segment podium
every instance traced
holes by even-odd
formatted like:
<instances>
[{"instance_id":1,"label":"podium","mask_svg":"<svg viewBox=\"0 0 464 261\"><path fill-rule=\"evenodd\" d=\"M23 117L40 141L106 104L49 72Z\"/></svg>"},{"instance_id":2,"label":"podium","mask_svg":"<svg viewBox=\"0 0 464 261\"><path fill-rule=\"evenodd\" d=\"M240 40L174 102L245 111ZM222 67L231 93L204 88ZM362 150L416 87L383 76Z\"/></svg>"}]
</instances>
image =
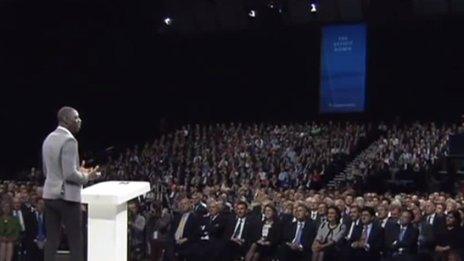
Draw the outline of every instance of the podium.
<instances>
[{"instance_id":1,"label":"podium","mask_svg":"<svg viewBox=\"0 0 464 261\"><path fill-rule=\"evenodd\" d=\"M146 182L108 181L99 183L84 189L81 194L82 198L82 202L88 204L88 255L88 261L127 261L127 229L128 225L127 210L127 202L130 200L146 193L150 190L150 184Z\"/></svg>"}]
</instances>

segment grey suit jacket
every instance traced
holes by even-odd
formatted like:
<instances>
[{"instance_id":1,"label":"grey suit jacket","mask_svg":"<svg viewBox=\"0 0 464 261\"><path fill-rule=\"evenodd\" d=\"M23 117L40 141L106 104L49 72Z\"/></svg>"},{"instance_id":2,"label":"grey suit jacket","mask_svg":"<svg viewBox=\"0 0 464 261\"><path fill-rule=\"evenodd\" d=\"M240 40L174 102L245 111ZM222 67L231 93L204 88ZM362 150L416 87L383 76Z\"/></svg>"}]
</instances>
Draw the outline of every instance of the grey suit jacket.
<instances>
[{"instance_id":1,"label":"grey suit jacket","mask_svg":"<svg viewBox=\"0 0 464 261\"><path fill-rule=\"evenodd\" d=\"M46 178L43 191L43 199L61 199L74 202L81 202L81 195L82 185L88 183L88 178L79 171L80 163L79 165L78 145L77 141L71 133L67 130L59 127L47 136L43 143L42 149L42 153L44 172Z\"/></svg>"}]
</instances>

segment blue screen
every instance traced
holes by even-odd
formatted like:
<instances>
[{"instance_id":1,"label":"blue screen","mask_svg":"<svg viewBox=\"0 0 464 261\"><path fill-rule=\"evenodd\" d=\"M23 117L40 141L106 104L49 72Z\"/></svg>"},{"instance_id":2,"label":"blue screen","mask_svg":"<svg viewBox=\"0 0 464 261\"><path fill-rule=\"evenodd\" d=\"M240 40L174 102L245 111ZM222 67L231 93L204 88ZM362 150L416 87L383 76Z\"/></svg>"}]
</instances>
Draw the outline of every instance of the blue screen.
<instances>
[{"instance_id":1,"label":"blue screen","mask_svg":"<svg viewBox=\"0 0 464 261\"><path fill-rule=\"evenodd\" d=\"M322 38L321 65L320 104L320 112L325 113L354 112L362 112L365 108L366 70L366 26L362 24L354 25L336 25L323 27Z\"/></svg>"}]
</instances>

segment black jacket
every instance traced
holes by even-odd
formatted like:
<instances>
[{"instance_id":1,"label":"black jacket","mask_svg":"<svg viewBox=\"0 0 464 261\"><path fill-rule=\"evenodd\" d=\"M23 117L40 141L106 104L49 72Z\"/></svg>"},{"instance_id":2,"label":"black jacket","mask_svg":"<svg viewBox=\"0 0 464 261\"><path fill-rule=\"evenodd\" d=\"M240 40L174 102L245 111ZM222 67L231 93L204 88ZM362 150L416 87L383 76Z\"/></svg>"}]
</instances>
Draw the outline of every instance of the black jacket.
<instances>
[{"instance_id":1,"label":"black jacket","mask_svg":"<svg viewBox=\"0 0 464 261\"><path fill-rule=\"evenodd\" d=\"M311 247L317 232L317 228L316 223L315 221L311 219L306 219L305 222L301 237L300 242L303 247L304 252L309 252L311 251ZM292 222L283 227L282 240L284 244L287 243L292 243L296 235L298 224L298 222Z\"/></svg>"},{"instance_id":2,"label":"black jacket","mask_svg":"<svg viewBox=\"0 0 464 261\"><path fill-rule=\"evenodd\" d=\"M211 241L212 240L225 239L225 235L227 224L227 219L225 215L223 214L219 214L214 218L208 215L204 217L203 218L201 223L202 233L203 231L202 236L204 236L208 235Z\"/></svg>"},{"instance_id":3,"label":"black jacket","mask_svg":"<svg viewBox=\"0 0 464 261\"><path fill-rule=\"evenodd\" d=\"M241 238L244 242L245 247L249 247L250 245L258 240L259 240L260 234L259 234L261 231L258 232L258 224L254 218L250 216L245 217L245 221L242 233ZM226 233L225 234L227 239L231 239L234 233L235 227L236 227L238 218L234 216L229 222L226 229Z\"/></svg>"},{"instance_id":4,"label":"black jacket","mask_svg":"<svg viewBox=\"0 0 464 261\"><path fill-rule=\"evenodd\" d=\"M354 250L354 254L355 260L379 260L384 243L384 230L381 226L373 222L371 230L368 236L367 245L368 243L368 249L358 249ZM352 243L360 240L364 228L362 225L356 227L354 232L350 241L350 247Z\"/></svg>"},{"instance_id":5,"label":"black jacket","mask_svg":"<svg viewBox=\"0 0 464 261\"><path fill-rule=\"evenodd\" d=\"M401 229L399 225L395 227L395 231L396 235L395 240L392 245L392 249L396 252L401 252L404 254L415 254L417 251L417 245L419 232L417 228L412 224L409 224L406 228L405 232L402 239L399 238Z\"/></svg>"},{"instance_id":6,"label":"black jacket","mask_svg":"<svg viewBox=\"0 0 464 261\"><path fill-rule=\"evenodd\" d=\"M192 213L190 213L190 214L185 225L182 238L187 238L187 244L192 244L198 241L200 237L200 223L197 217ZM182 217L182 215L178 213L174 215L173 222L171 228L171 234L173 238L174 238Z\"/></svg>"},{"instance_id":7,"label":"black jacket","mask_svg":"<svg viewBox=\"0 0 464 261\"><path fill-rule=\"evenodd\" d=\"M277 220L275 221L274 221L270 229L265 241L269 241L271 246L271 247L275 246L280 243L281 237L281 223ZM265 221L262 221L258 223L258 241L262 236L262 230L265 223Z\"/></svg>"}]
</instances>

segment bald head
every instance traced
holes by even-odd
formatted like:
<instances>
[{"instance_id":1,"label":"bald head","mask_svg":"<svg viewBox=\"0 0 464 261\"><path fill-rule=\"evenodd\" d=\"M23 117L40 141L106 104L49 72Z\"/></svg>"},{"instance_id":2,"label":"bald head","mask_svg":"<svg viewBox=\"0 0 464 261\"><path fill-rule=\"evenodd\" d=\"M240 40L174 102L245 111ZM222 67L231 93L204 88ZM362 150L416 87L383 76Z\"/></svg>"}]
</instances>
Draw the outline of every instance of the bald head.
<instances>
[{"instance_id":1,"label":"bald head","mask_svg":"<svg viewBox=\"0 0 464 261\"><path fill-rule=\"evenodd\" d=\"M57 116L58 122L60 126L64 127L74 134L78 133L81 127L81 120L77 111L77 110L71 107L67 106L63 107L58 111Z\"/></svg>"}]
</instances>

